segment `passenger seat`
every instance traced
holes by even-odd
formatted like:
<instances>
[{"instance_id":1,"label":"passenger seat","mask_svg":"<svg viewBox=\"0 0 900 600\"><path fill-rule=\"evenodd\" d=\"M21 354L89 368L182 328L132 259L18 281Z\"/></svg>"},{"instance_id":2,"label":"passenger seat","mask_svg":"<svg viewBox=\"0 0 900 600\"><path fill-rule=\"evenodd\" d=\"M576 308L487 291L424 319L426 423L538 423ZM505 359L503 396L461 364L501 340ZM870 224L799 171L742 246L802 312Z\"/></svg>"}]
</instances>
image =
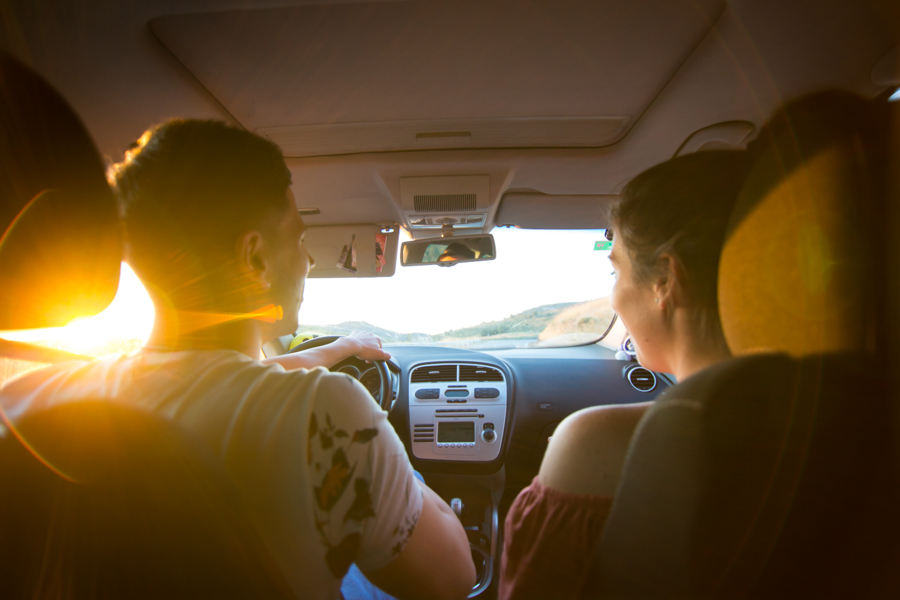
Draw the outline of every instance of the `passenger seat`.
<instances>
[{"instance_id":1,"label":"passenger seat","mask_svg":"<svg viewBox=\"0 0 900 600\"><path fill-rule=\"evenodd\" d=\"M892 425L895 389L890 385L885 334L884 206L888 149L888 107L841 92L822 92L794 102L772 119L752 147L754 166L735 210L720 265L719 298L722 323L733 357L668 389L641 421L632 440L619 488L589 576L587 598L894 598L900 588L900 507Z\"/></svg>"}]
</instances>

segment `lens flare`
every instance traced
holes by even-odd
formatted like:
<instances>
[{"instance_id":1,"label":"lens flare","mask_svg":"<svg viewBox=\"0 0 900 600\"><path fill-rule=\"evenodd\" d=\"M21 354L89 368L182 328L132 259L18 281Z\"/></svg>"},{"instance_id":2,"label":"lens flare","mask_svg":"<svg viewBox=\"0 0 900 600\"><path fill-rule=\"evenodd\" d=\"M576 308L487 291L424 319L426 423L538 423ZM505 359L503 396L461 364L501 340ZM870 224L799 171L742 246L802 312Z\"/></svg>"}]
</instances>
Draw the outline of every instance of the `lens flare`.
<instances>
[{"instance_id":1,"label":"lens flare","mask_svg":"<svg viewBox=\"0 0 900 600\"><path fill-rule=\"evenodd\" d=\"M25 449L38 461L52 472L64 479L72 483L81 483L56 467L41 455L21 434L0 406L0 420Z\"/></svg>"}]
</instances>

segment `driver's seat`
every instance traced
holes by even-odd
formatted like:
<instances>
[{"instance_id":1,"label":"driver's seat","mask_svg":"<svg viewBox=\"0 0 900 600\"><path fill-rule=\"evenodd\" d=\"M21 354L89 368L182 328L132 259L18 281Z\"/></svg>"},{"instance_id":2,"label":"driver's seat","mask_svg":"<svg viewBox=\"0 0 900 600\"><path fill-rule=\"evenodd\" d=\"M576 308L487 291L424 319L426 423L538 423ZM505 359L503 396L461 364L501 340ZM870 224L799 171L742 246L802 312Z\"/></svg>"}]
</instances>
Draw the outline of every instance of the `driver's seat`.
<instances>
[{"instance_id":1,"label":"driver's seat","mask_svg":"<svg viewBox=\"0 0 900 600\"><path fill-rule=\"evenodd\" d=\"M110 403L86 400L32 413L13 424L2 409L0 397L0 593L3 598L91 598L99 600L125 598L294 598L253 528L236 492L209 450L175 426L146 413ZM0 51L0 297L0 330L64 325L74 317L101 312L115 296L123 248L114 198L105 180L102 161L83 124L61 96L36 73L13 58ZM11 342L0 341L0 356L71 360L72 355Z\"/></svg>"},{"instance_id":2,"label":"driver's seat","mask_svg":"<svg viewBox=\"0 0 900 600\"><path fill-rule=\"evenodd\" d=\"M14 427L8 422L0 439L0 577L5 598L179 598L295 598L248 520L236 492L211 452L175 426L151 414L107 402L82 401L53 408L27 416Z\"/></svg>"},{"instance_id":3,"label":"driver's seat","mask_svg":"<svg viewBox=\"0 0 900 600\"><path fill-rule=\"evenodd\" d=\"M619 488L594 561L586 598L883 598L898 591L900 515L891 423L893 405L884 365L886 344L883 333L884 270L880 264L887 150L887 108L840 91L809 96L788 106L771 120L752 149L755 164L736 209L720 264L719 298L722 324L734 358L701 372L667 391L646 414L633 437Z\"/></svg>"}]
</instances>

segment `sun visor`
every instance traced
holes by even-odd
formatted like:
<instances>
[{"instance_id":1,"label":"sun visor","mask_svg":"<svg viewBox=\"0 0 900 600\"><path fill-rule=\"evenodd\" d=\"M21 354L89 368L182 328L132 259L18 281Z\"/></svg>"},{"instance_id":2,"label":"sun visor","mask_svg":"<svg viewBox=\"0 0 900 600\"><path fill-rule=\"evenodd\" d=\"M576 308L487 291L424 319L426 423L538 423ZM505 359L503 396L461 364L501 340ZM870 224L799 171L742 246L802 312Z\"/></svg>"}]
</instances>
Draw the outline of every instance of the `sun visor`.
<instances>
[{"instance_id":1,"label":"sun visor","mask_svg":"<svg viewBox=\"0 0 900 600\"><path fill-rule=\"evenodd\" d=\"M614 195L555 195L528 193L506 193L502 199L495 220L498 226L509 225L524 229L603 229L608 227L608 211L610 204L619 197Z\"/></svg>"},{"instance_id":2,"label":"sun visor","mask_svg":"<svg viewBox=\"0 0 900 600\"><path fill-rule=\"evenodd\" d=\"M305 236L305 245L310 255L315 261L315 267L309 274L309 278L382 277L391 277L395 271L399 234L399 227L388 233L383 233L389 229L371 224L358 224L360 225L312 226L307 228Z\"/></svg>"},{"instance_id":3,"label":"sun visor","mask_svg":"<svg viewBox=\"0 0 900 600\"><path fill-rule=\"evenodd\" d=\"M64 99L35 73L10 57L0 54L0 233L0 330L63 326L75 318L97 314L108 306L117 291L122 255L122 245L115 201L105 178L103 163L86 129Z\"/></svg>"}]
</instances>

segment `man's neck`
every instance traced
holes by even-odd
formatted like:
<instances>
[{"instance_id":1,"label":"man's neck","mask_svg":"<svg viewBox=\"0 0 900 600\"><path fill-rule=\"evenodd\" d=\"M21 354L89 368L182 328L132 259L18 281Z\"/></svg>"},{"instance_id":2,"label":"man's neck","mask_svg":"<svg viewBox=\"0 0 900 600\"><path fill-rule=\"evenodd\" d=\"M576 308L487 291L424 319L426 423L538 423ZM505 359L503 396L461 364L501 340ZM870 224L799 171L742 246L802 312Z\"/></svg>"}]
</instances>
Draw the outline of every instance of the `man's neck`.
<instances>
[{"instance_id":1,"label":"man's neck","mask_svg":"<svg viewBox=\"0 0 900 600\"><path fill-rule=\"evenodd\" d=\"M152 331L145 346L151 348L174 350L234 350L245 354L255 359L259 357L262 340L261 323L252 319L229 320L223 323L209 324L208 320L198 317L198 313L188 313L157 307Z\"/></svg>"}]
</instances>

